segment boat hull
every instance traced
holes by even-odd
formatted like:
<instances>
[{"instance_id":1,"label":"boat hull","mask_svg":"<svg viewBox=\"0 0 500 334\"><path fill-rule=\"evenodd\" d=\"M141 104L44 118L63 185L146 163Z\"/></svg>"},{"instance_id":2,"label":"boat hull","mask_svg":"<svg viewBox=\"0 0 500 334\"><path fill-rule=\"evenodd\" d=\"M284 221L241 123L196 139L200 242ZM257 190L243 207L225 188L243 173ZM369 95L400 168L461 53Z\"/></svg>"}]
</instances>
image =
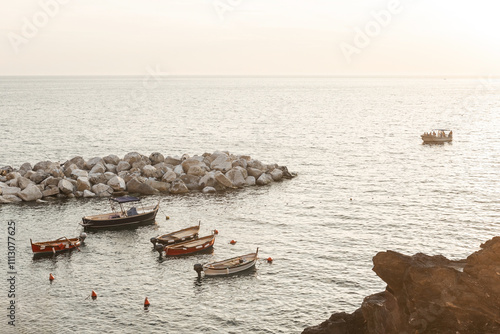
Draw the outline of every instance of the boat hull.
<instances>
[{"instance_id":1,"label":"boat hull","mask_svg":"<svg viewBox=\"0 0 500 334\"><path fill-rule=\"evenodd\" d=\"M92 217L83 217L81 225L83 226L85 230L95 230L114 229L129 228L133 228L146 225L154 224L155 220L159 208L158 204L153 210L149 212L128 217L121 217L106 219L92 219ZM113 214L108 214L111 216Z\"/></svg>"},{"instance_id":2,"label":"boat hull","mask_svg":"<svg viewBox=\"0 0 500 334\"><path fill-rule=\"evenodd\" d=\"M215 236L211 236L209 237L204 237L199 239L191 240L172 245L173 246L167 246L164 248L165 256L176 256L189 255L208 250L212 249L215 242Z\"/></svg>"},{"instance_id":3,"label":"boat hull","mask_svg":"<svg viewBox=\"0 0 500 334\"><path fill-rule=\"evenodd\" d=\"M234 274L246 271L250 269L254 268L258 258L258 250L254 253L252 253L216 262L208 263L202 266L202 268L206 276L222 276Z\"/></svg>"},{"instance_id":4,"label":"boat hull","mask_svg":"<svg viewBox=\"0 0 500 334\"><path fill-rule=\"evenodd\" d=\"M440 137L432 137L422 136L422 139L424 143L442 143L451 142L452 140L452 138Z\"/></svg>"},{"instance_id":5,"label":"boat hull","mask_svg":"<svg viewBox=\"0 0 500 334\"><path fill-rule=\"evenodd\" d=\"M237 267L230 267L223 269L216 269L205 267L203 269L206 276L224 276L242 272L246 271L255 267L255 266L257 259L254 260L244 264Z\"/></svg>"},{"instance_id":6,"label":"boat hull","mask_svg":"<svg viewBox=\"0 0 500 334\"><path fill-rule=\"evenodd\" d=\"M70 251L82 245L82 241L78 238L72 238L68 240L70 241L64 239L60 239L52 241L40 242L35 243L31 242L32 253L36 256L41 255L52 255L58 253Z\"/></svg>"},{"instance_id":7,"label":"boat hull","mask_svg":"<svg viewBox=\"0 0 500 334\"><path fill-rule=\"evenodd\" d=\"M194 226L184 229L163 235L159 236L155 238L156 242L163 245L171 245L198 238L199 234L199 230L200 226Z\"/></svg>"}]
</instances>

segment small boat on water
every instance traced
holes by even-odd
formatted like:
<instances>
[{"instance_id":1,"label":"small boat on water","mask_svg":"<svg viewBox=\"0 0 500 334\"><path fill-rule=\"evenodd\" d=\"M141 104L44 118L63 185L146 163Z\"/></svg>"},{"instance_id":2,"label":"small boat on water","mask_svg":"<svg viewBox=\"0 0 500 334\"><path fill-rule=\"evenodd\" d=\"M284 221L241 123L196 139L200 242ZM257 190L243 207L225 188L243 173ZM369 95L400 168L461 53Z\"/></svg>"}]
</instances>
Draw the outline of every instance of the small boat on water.
<instances>
[{"instance_id":1,"label":"small boat on water","mask_svg":"<svg viewBox=\"0 0 500 334\"><path fill-rule=\"evenodd\" d=\"M440 143L451 142L453 138L453 135L452 130L444 129L434 129L427 133L427 132L421 135L421 137L424 143Z\"/></svg>"},{"instance_id":2,"label":"small boat on water","mask_svg":"<svg viewBox=\"0 0 500 334\"><path fill-rule=\"evenodd\" d=\"M193 226L173 232L154 237L149 240L153 243L153 247L156 247L156 244L168 245L175 244L189 240L198 238L199 231L201 222L200 221L199 225Z\"/></svg>"},{"instance_id":3,"label":"small boat on water","mask_svg":"<svg viewBox=\"0 0 500 334\"><path fill-rule=\"evenodd\" d=\"M126 203L137 203L141 201L139 198L130 196L122 196L124 197L111 198L110 202L113 212L96 215L86 216L82 218L82 222L80 224L87 230L111 229L116 228L132 228L144 225L153 224L157 213L159 209L160 200L156 205L146 206L132 206L127 209L122 205ZM119 203L120 209L115 209L114 204Z\"/></svg>"},{"instance_id":4,"label":"small boat on water","mask_svg":"<svg viewBox=\"0 0 500 334\"><path fill-rule=\"evenodd\" d=\"M202 270L206 276L217 276L228 275L245 271L254 267L258 258L258 247L256 252L243 255L220 261L208 263L203 265L197 263L194 267L194 270L198 273L198 277L201 277Z\"/></svg>"},{"instance_id":5,"label":"small boat on water","mask_svg":"<svg viewBox=\"0 0 500 334\"><path fill-rule=\"evenodd\" d=\"M34 255L50 255L62 252L69 251L76 248L76 249L83 244L86 237L86 233L82 233L78 238L72 238L62 237L52 241L34 242L30 238L31 247Z\"/></svg>"},{"instance_id":6,"label":"small boat on water","mask_svg":"<svg viewBox=\"0 0 500 334\"><path fill-rule=\"evenodd\" d=\"M164 247L165 256L175 256L188 255L203 251L208 250L212 248L215 242L215 235L211 235L203 237L186 241L171 245L168 245Z\"/></svg>"}]
</instances>

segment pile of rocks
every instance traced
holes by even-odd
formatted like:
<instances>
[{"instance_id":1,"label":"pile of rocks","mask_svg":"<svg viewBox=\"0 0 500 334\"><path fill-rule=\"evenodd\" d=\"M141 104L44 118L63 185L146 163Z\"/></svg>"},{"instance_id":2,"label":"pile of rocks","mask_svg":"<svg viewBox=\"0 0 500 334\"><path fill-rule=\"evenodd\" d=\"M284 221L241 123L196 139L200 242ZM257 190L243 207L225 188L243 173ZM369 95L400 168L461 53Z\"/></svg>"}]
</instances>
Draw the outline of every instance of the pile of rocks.
<instances>
[{"instance_id":1,"label":"pile of rocks","mask_svg":"<svg viewBox=\"0 0 500 334\"><path fill-rule=\"evenodd\" d=\"M39 162L32 167L30 163L25 163L17 170L9 166L0 168L0 203L10 203L24 201L34 201L42 199L59 198L120 196L127 193L150 195L160 193L182 194L192 191L201 191L206 194L224 190L257 185L264 185L287 178L293 177L286 167L275 164L265 164L246 155L233 155L228 152L217 151L212 154L208 153L192 156L184 155L180 158L165 156L157 152L152 153L149 157L136 152L127 153L122 160L116 155L97 157L86 160L79 156L73 158L63 163L47 161Z\"/></svg>"},{"instance_id":2,"label":"pile of rocks","mask_svg":"<svg viewBox=\"0 0 500 334\"><path fill-rule=\"evenodd\" d=\"M481 245L481 249L463 260L453 261L439 255L431 256L419 253L413 256L408 256L392 251L380 252L373 258L374 272L388 284L385 291L366 297L360 308L352 314L340 313L333 314L329 319L319 325L306 328L302 334L369 334L384 333L388 334L439 333L500 333L500 237L495 237Z\"/></svg>"}]
</instances>

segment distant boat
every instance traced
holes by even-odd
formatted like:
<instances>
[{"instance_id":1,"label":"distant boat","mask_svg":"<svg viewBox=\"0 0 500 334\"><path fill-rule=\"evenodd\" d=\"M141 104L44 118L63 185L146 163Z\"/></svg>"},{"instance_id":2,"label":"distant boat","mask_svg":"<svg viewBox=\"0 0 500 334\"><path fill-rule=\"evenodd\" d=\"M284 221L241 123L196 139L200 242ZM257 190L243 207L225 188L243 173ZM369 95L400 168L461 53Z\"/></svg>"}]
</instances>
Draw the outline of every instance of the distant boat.
<instances>
[{"instance_id":1,"label":"distant boat","mask_svg":"<svg viewBox=\"0 0 500 334\"><path fill-rule=\"evenodd\" d=\"M212 248L215 242L215 235L211 235L203 237L196 239L190 240L175 244L171 245L168 245L164 247L165 256L176 256L193 254L199 252L210 249Z\"/></svg>"},{"instance_id":2,"label":"distant boat","mask_svg":"<svg viewBox=\"0 0 500 334\"><path fill-rule=\"evenodd\" d=\"M173 232L155 237L151 238L150 240L153 244L154 247L156 247L156 244L169 245L174 244L193 239L198 238L199 231L201 222L199 225L190 227Z\"/></svg>"},{"instance_id":3,"label":"distant boat","mask_svg":"<svg viewBox=\"0 0 500 334\"><path fill-rule=\"evenodd\" d=\"M62 237L52 241L34 242L30 238L31 247L34 255L49 255L67 251L74 249L82 245L86 237L86 233L82 233L78 238L72 238Z\"/></svg>"},{"instance_id":4,"label":"distant boat","mask_svg":"<svg viewBox=\"0 0 500 334\"><path fill-rule=\"evenodd\" d=\"M256 252L243 255L220 261L216 262L209 263L202 265L197 263L194 267L195 271L197 271L200 278L201 272L202 270L206 276L215 276L228 275L245 271L254 267L258 258L258 247Z\"/></svg>"},{"instance_id":5,"label":"distant boat","mask_svg":"<svg viewBox=\"0 0 500 334\"><path fill-rule=\"evenodd\" d=\"M141 207L133 206L126 210L122 204L127 203L140 202L140 198L128 196L124 196L110 199L111 206L114 211L110 213L88 216L83 217L80 225L89 230L94 230L116 228L131 228L154 223L156 215L159 209L160 200L156 205L147 206L145 207L141 205ZM120 211L113 209L113 202L120 204Z\"/></svg>"},{"instance_id":6,"label":"distant boat","mask_svg":"<svg viewBox=\"0 0 500 334\"><path fill-rule=\"evenodd\" d=\"M424 143L440 143L451 142L453 138L452 130L444 129L434 129L427 133L427 132L421 135L421 137Z\"/></svg>"}]
</instances>

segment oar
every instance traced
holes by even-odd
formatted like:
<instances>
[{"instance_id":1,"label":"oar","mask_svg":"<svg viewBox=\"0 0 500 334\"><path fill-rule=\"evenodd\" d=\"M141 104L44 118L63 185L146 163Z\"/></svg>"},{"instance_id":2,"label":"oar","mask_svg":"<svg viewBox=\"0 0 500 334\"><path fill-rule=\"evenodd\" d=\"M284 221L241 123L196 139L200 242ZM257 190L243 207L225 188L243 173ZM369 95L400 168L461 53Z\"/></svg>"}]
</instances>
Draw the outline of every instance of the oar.
<instances>
[{"instance_id":1,"label":"oar","mask_svg":"<svg viewBox=\"0 0 500 334\"><path fill-rule=\"evenodd\" d=\"M81 251L77 245L72 243L67 237L63 237L69 242L70 245L74 245L76 249L80 252Z\"/></svg>"}]
</instances>

